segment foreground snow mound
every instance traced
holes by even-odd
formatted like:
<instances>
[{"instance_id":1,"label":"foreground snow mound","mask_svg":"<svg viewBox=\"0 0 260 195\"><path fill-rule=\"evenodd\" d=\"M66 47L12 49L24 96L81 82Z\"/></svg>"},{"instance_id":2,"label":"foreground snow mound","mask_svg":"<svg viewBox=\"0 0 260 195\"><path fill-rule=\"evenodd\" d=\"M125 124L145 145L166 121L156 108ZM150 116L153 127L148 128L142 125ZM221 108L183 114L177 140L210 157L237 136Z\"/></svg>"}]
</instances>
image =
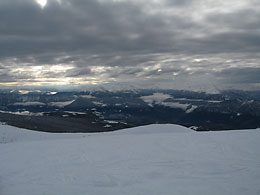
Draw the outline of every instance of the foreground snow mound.
<instances>
[{"instance_id":1,"label":"foreground snow mound","mask_svg":"<svg viewBox=\"0 0 260 195\"><path fill-rule=\"evenodd\" d=\"M154 124L150 125L142 126L126 129L120 130L121 131L111 132L114 134L122 134L120 135L127 134L154 134L171 133L190 133L194 132L194 131L190 129L179 125L167 124Z\"/></svg>"},{"instance_id":2,"label":"foreground snow mound","mask_svg":"<svg viewBox=\"0 0 260 195\"><path fill-rule=\"evenodd\" d=\"M6 125L0 125L0 143L8 143L26 141L38 141L42 140L61 139L65 139L78 138L88 136L91 134L81 133L50 133L28 130L27 130L19 128ZM168 124L164 125L155 124L151 125L150 125L125 129L119 131L109 132L103 133L103 134L111 135L136 134L151 134L158 133L156 134L167 133L181 133L188 132L190 133L194 131L192 130L187 128L179 125ZM92 133L91 135L95 135L102 134L102 133Z\"/></svg>"},{"instance_id":3,"label":"foreground snow mound","mask_svg":"<svg viewBox=\"0 0 260 195\"><path fill-rule=\"evenodd\" d=\"M156 125L134 128L115 132L95 134L53 134L36 132L0 125L0 136L17 138L16 140L0 143L0 195L59 195L57 194L68 195L74 194L79 195L120 195L125 194L156 195L160 194L167 195L177 194L194 195L260 195L260 153L259 146L260 134L259 130L218 132L203 132L199 133L176 125Z\"/></svg>"},{"instance_id":4,"label":"foreground snow mound","mask_svg":"<svg viewBox=\"0 0 260 195\"><path fill-rule=\"evenodd\" d=\"M87 134L72 134L66 133L62 134L56 133L50 133L35 131L23 129L11 126L5 125L1 125L0 123L0 145L2 142L2 144L18 142L38 141L42 140L61 139L65 139L78 138L83 136Z\"/></svg>"}]
</instances>

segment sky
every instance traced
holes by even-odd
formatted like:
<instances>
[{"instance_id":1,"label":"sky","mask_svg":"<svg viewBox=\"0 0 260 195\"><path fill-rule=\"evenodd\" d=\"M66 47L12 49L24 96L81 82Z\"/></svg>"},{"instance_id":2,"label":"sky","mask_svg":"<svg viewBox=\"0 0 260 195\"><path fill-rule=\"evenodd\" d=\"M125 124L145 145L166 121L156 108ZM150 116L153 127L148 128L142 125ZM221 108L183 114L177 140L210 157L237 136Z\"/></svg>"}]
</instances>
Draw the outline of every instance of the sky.
<instances>
[{"instance_id":1,"label":"sky","mask_svg":"<svg viewBox=\"0 0 260 195\"><path fill-rule=\"evenodd\" d=\"M106 85L133 86L140 88L160 88L210 91L228 89L260 90L260 0L231 0L227 1L219 0L0 0L0 88L21 88L57 86L77 87Z\"/></svg>"}]
</instances>

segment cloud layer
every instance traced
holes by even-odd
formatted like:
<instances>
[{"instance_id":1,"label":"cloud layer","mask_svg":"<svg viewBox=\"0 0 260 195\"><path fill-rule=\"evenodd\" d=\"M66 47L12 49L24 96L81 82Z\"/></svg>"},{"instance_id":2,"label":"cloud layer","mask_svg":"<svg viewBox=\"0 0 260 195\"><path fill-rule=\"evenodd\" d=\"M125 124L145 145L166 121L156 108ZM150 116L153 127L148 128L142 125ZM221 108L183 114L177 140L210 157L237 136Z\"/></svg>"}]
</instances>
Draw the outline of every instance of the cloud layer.
<instances>
[{"instance_id":1,"label":"cloud layer","mask_svg":"<svg viewBox=\"0 0 260 195\"><path fill-rule=\"evenodd\" d=\"M260 82L257 74L260 70L260 11L260 3L256 0L231 0L227 2L216 0L125 0L48 0L45 6L40 6L35 0L0 0L0 86L5 87L11 86L52 85L78 85L123 82L155 87L188 89L199 88L250 88L255 89L260 88Z\"/></svg>"}]
</instances>

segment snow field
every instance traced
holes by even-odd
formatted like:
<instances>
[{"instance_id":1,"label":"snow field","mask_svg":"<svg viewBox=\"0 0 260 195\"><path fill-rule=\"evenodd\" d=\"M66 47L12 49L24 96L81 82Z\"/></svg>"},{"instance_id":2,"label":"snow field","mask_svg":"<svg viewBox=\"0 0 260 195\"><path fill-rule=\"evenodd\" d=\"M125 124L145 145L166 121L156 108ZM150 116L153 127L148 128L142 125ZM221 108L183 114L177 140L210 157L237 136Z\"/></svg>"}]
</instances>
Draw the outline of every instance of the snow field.
<instances>
[{"instance_id":1,"label":"snow field","mask_svg":"<svg viewBox=\"0 0 260 195\"><path fill-rule=\"evenodd\" d=\"M0 125L0 141L5 135L7 141L0 143L0 195L72 195L81 195L85 194L98 195L115 195L119 194L152 195L162 194L167 195L177 194L194 195L206 195L210 194L235 195L260 195L260 189L260 134L259 130L238 131L204 132L198 133L184 127L173 125L152 125L144 127L140 127L107 133L91 134L55 134L36 132Z\"/></svg>"}]
</instances>

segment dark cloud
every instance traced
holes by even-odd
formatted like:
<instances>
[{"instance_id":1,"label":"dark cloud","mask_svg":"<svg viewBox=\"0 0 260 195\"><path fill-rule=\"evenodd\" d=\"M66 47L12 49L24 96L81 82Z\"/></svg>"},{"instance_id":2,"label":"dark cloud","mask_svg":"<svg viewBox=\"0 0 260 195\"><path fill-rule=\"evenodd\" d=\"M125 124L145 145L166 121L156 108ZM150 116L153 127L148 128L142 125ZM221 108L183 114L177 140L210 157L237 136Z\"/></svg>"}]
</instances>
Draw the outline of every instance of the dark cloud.
<instances>
[{"instance_id":1,"label":"dark cloud","mask_svg":"<svg viewBox=\"0 0 260 195\"><path fill-rule=\"evenodd\" d=\"M223 82L228 75L233 75L237 82L248 82L247 76L256 81L255 72L247 70L245 76L235 77L247 67L255 68L259 66L260 40L260 26L259 1L254 0L224 1L188 0L169 0L155 1L139 0L106 1L98 0L49 0L45 7L41 8L34 0L0 0L0 70L1 82L38 81L48 78L72 78L86 80L91 77L108 79L112 78L117 80L140 81L147 79L151 82L166 82L173 83L172 79L190 77L197 81L197 77L203 77L207 74L216 77L216 83L219 79ZM60 66L55 68L51 68L51 66ZM64 71L59 67L64 66Z\"/></svg>"},{"instance_id":2,"label":"dark cloud","mask_svg":"<svg viewBox=\"0 0 260 195\"><path fill-rule=\"evenodd\" d=\"M239 10L234 12L228 13L224 13L220 14L218 13L214 13L210 14L207 18L208 22L212 23L217 26L219 26L223 28L242 30L250 32L251 31L256 32L260 29L259 18L260 20L260 15L259 10L254 8L255 7L251 7L251 8Z\"/></svg>"},{"instance_id":3,"label":"dark cloud","mask_svg":"<svg viewBox=\"0 0 260 195\"><path fill-rule=\"evenodd\" d=\"M60 56L60 53L80 51L89 53L96 52L117 52L121 50L128 51L139 49L145 49L149 48L147 44L154 47L156 43L162 44L166 41L159 41L161 37L167 34L166 30L162 30L162 28L166 29L164 22L160 17L146 16L139 7L129 3L100 3L96 0L74 1L63 0L61 4L50 0L43 10L32 1L21 1L15 0L4 4L0 9L1 24L0 28L2 44L1 50L2 56L31 55L35 55L43 52L47 54L55 52ZM136 45L140 41L142 43ZM154 44L155 38L157 40Z\"/></svg>"},{"instance_id":4,"label":"dark cloud","mask_svg":"<svg viewBox=\"0 0 260 195\"><path fill-rule=\"evenodd\" d=\"M88 68L80 68L82 69L78 68L74 68L71 70L67 70L66 73L66 77L79 77L84 76L91 75L91 70Z\"/></svg>"},{"instance_id":5,"label":"dark cloud","mask_svg":"<svg viewBox=\"0 0 260 195\"><path fill-rule=\"evenodd\" d=\"M0 82L3 83L14 82L15 80L16 79L12 78L12 76L7 73L0 73Z\"/></svg>"},{"instance_id":6,"label":"dark cloud","mask_svg":"<svg viewBox=\"0 0 260 195\"><path fill-rule=\"evenodd\" d=\"M180 6L189 6L193 5L194 1L195 0L167 0L165 1L167 6L175 6L173 7Z\"/></svg>"},{"instance_id":7,"label":"dark cloud","mask_svg":"<svg viewBox=\"0 0 260 195\"><path fill-rule=\"evenodd\" d=\"M254 68L249 67L247 68L231 68L223 70L220 72L216 73L217 78L221 80L222 82L236 84L244 83L245 84L260 84L260 67Z\"/></svg>"},{"instance_id":8,"label":"dark cloud","mask_svg":"<svg viewBox=\"0 0 260 195\"><path fill-rule=\"evenodd\" d=\"M0 8L1 25L0 27L1 33L0 37L2 43L1 52L2 56L17 55L35 55L43 52L49 54L55 52L58 56L62 53L68 53L78 51L89 53L114 53L122 51L129 52L152 52L154 53L167 51L182 52L194 52L199 49L204 51L211 50L211 41L206 45L204 39L208 40L212 39L212 35L199 39L193 38L193 31L198 31L203 30L203 24L193 19L191 14L187 13L182 15L178 13L169 15L159 14L148 14L147 10L129 1L115 3L110 1L103 3L96 0L63 0L61 4L53 0L49 0L47 5L42 9L32 0L14 0L3 3ZM234 24L233 20L237 18L237 13L228 15L218 15L218 20L224 21L228 24ZM169 1L171 4L182 4L189 5L190 1L176 1ZM234 48L227 45L222 41L222 45L228 49L234 50ZM222 40L228 41L230 37L221 36ZM182 36L184 31L189 31L188 35ZM239 42L239 37L233 36L233 39ZM215 20L215 17L211 15L209 20ZM216 40L215 46L221 45ZM224 52L220 50L216 52ZM251 43L248 43L249 48Z\"/></svg>"}]
</instances>

